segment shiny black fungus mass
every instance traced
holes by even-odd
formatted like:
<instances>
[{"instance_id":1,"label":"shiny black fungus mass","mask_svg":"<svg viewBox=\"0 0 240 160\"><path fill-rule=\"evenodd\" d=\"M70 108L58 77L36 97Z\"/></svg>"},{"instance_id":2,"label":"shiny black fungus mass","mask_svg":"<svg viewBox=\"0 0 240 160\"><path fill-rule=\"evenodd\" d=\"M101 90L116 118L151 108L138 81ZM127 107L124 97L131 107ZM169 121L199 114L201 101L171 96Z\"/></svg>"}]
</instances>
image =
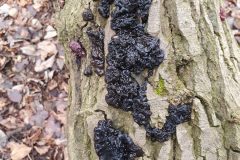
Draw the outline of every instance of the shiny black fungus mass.
<instances>
[{"instance_id":1,"label":"shiny black fungus mass","mask_svg":"<svg viewBox=\"0 0 240 160\"><path fill-rule=\"evenodd\" d=\"M144 127L148 136L155 140L162 142L168 140L172 134L174 134L176 130L176 125L190 120L191 112L191 104L185 104L176 106L170 105L168 110L169 116L166 117L166 121L162 129L157 128L150 126L150 118L152 114L146 94L148 77L151 76L152 70L159 66L164 61L164 52L160 48L160 40L157 38L152 36L145 32L144 28L147 21L149 9L151 4L151 0L115 0L114 3L115 7L111 15L111 28L117 33L112 38L108 46L107 65L105 76L105 80L107 84L107 90L108 92L105 98L107 103L111 106L131 112L134 120L138 124ZM102 0L98 9L100 14L104 17L109 17L110 13L110 6L114 1ZM146 82L140 84L133 76L133 74L136 76L141 74L145 70L149 70L149 75L145 79Z\"/></svg>"},{"instance_id":2,"label":"shiny black fungus mass","mask_svg":"<svg viewBox=\"0 0 240 160\"><path fill-rule=\"evenodd\" d=\"M142 149L139 146L135 145L131 138L129 136L118 129L114 128L113 125L112 121L108 119L104 119L106 120L101 120L98 122L98 126L94 129L94 140L95 144L94 145L96 152L99 157L100 160L133 160L138 157L142 157L144 153Z\"/></svg>"},{"instance_id":3,"label":"shiny black fungus mass","mask_svg":"<svg viewBox=\"0 0 240 160\"><path fill-rule=\"evenodd\" d=\"M173 106L175 105L170 105L168 109L168 114L170 114L166 117L166 121L165 123L161 129L155 127L151 127L149 124L145 125L145 128L147 132L147 135L154 141L156 140L162 142L167 141L176 131L176 126L181 123L191 120L191 104L182 104L184 105Z\"/></svg>"},{"instance_id":4,"label":"shiny black fungus mass","mask_svg":"<svg viewBox=\"0 0 240 160\"><path fill-rule=\"evenodd\" d=\"M87 66L84 71L84 75L88 77L92 75L93 74L92 69L92 67L91 66Z\"/></svg>"},{"instance_id":5,"label":"shiny black fungus mass","mask_svg":"<svg viewBox=\"0 0 240 160\"><path fill-rule=\"evenodd\" d=\"M92 47L91 54L91 63L94 68L94 72L99 76L105 75L104 74L104 65L105 61L104 48L104 33L103 29L99 27L95 29L94 29L91 27L90 26L87 30L87 34L91 43Z\"/></svg>"},{"instance_id":6,"label":"shiny black fungus mass","mask_svg":"<svg viewBox=\"0 0 240 160\"><path fill-rule=\"evenodd\" d=\"M94 16L91 9L87 8L89 9L85 9L82 14L83 20L86 21L90 21L94 20Z\"/></svg>"},{"instance_id":7,"label":"shiny black fungus mass","mask_svg":"<svg viewBox=\"0 0 240 160\"><path fill-rule=\"evenodd\" d=\"M105 18L108 18L109 16L110 9L110 5L115 1L113 0L101 0L99 5L98 10L101 16Z\"/></svg>"}]
</instances>

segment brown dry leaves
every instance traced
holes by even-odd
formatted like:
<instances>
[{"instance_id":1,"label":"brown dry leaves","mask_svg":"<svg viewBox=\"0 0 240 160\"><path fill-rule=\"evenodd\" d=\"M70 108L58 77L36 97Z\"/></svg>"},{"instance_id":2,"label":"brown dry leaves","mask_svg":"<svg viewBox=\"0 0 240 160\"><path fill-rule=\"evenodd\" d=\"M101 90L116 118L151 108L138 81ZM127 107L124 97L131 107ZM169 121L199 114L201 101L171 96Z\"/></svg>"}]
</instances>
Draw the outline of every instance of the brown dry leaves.
<instances>
[{"instance_id":1,"label":"brown dry leaves","mask_svg":"<svg viewBox=\"0 0 240 160\"><path fill-rule=\"evenodd\" d=\"M32 149L31 147L26 146L26 145L13 142L10 142L8 145L9 149L10 147L11 153L11 159L14 160L21 160L27 156L28 156Z\"/></svg>"},{"instance_id":2,"label":"brown dry leaves","mask_svg":"<svg viewBox=\"0 0 240 160\"><path fill-rule=\"evenodd\" d=\"M222 21L224 21L226 20L232 29L233 31L234 36L238 43L240 44L240 1L238 0L226 0L224 5L220 10L220 17Z\"/></svg>"},{"instance_id":3,"label":"brown dry leaves","mask_svg":"<svg viewBox=\"0 0 240 160\"><path fill-rule=\"evenodd\" d=\"M0 3L0 158L17 160L24 159L44 159L63 160L64 158L66 139L64 135L64 126L66 123L67 92L68 86L67 84L69 76L65 66L63 48L58 44L57 37L57 33L54 28L54 24L52 16L52 8L50 0L7 0L3 3Z\"/></svg>"}]
</instances>

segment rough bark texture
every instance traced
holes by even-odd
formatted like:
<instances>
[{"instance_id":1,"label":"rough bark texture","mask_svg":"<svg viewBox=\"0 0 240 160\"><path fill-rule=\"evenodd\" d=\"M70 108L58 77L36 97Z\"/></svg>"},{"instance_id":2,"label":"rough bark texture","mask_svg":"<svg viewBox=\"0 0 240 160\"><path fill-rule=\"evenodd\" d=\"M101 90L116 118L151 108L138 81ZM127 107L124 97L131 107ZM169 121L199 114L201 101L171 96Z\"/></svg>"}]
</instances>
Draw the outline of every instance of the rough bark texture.
<instances>
[{"instance_id":1,"label":"rough bark texture","mask_svg":"<svg viewBox=\"0 0 240 160\"><path fill-rule=\"evenodd\" d=\"M105 101L106 89L104 79L94 75L90 78L83 76L83 71L90 62L90 45L86 33L86 28L80 29L86 23L82 19L81 14L84 8L88 8L88 3L91 2L90 6L96 16L96 22L105 27L105 49L107 49L107 44L113 34L109 26L110 20L105 21L97 12L96 8L98 3L91 0L66 0L64 8L57 15L57 24L60 35L60 40L66 48L66 59L69 69L70 74L69 89L69 103L67 132L68 136L68 147L69 155L71 160L96 160L98 159L93 146L93 130L99 120L103 118L102 114L94 112L95 108L105 110L109 117L113 120L115 125L129 134L136 144L142 147L145 152L144 160L233 160L240 160L240 57L240 50L236 43L226 22L221 22L219 16L219 12L222 0L153 0L149 15L148 32L162 40L162 47L166 52L166 57L164 63L156 70L151 78L147 93L152 112L152 123L156 126L161 127L165 119L169 102L174 102L186 99L189 95L194 97L192 118L191 122L182 124L178 126L176 135L170 140L164 143L152 142L146 137L144 129L134 123L132 117L129 113L118 110L108 106ZM83 58L81 65L77 65L75 57L72 55L68 47L68 42L75 37L79 37L86 49L87 53L87 57Z\"/></svg>"}]
</instances>

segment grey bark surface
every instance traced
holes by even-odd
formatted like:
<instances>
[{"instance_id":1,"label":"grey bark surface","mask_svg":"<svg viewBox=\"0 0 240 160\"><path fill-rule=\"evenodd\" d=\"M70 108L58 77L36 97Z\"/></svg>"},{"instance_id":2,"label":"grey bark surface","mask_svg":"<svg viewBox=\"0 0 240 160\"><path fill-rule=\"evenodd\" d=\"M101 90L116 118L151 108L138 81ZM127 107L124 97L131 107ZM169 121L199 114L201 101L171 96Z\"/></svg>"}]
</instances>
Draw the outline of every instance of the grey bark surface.
<instances>
[{"instance_id":1,"label":"grey bark surface","mask_svg":"<svg viewBox=\"0 0 240 160\"><path fill-rule=\"evenodd\" d=\"M160 38L162 42L161 47L166 51L166 57L164 63L159 68L155 70L148 86L147 94L153 115L151 116L152 124L158 127L162 126L166 119L168 103L176 103L180 101L185 101L189 96L193 96L193 109L191 122L179 125L175 136L165 143L153 142L146 137L145 130L134 122L130 113L121 111L108 106L105 101L106 89L106 85L104 81L104 77L99 78L96 74L89 78L83 75L84 70L90 62L90 44L86 34L86 30L85 23L82 19L81 14L84 8L88 8L88 3L96 16L96 22L105 28L105 53L107 56L107 45L111 37L114 33L110 28L110 19L106 20L100 17L97 11L98 2L89 0L66 0L64 8L59 11L56 16L60 42L64 45L66 53L66 61L70 72L69 91L68 123L67 128L69 160L97 160L98 158L94 149L93 134L93 130L99 120L103 118L102 114L93 112L97 109L105 110L109 118L112 119L115 126L128 133L135 143L142 147L145 153L144 157L138 159L150 160L240 160L240 50L231 33L231 30L226 22L222 22L219 17L220 6L224 2L220 0L153 0L149 15L147 31L152 35ZM86 49L87 56L81 59L81 65L77 65L75 57L70 51L68 47L69 40L79 37Z\"/></svg>"}]
</instances>

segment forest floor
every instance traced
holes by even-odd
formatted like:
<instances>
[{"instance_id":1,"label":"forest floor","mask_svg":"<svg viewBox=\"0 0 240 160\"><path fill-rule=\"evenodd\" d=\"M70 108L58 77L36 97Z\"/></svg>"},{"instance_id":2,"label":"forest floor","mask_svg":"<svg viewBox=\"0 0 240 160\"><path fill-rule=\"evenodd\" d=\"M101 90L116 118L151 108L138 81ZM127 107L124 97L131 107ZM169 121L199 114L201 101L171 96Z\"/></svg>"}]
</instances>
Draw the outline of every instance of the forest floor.
<instances>
[{"instance_id":1,"label":"forest floor","mask_svg":"<svg viewBox=\"0 0 240 160\"><path fill-rule=\"evenodd\" d=\"M20 160L24 159L35 160L43 160L47 159L56 160L66 160L66 139L64 133L64 127L66 123L66 115L68 88L68 81L69 75L64 62L64 50L58 42L54 21L54 11L51 0L1 0L0 3L0 159L4 159ZM223 22L227 21L233 30L233 34L240 44L240 3L234 0L228 0L224 6L220 9L219 15Z\"/></svg>"},{"instance_id":2,"label":"forest floor","mask_svg":"<svg viewBox=\"0 0 240 160\"><path fill-rule=\"evenodd\" d=\"M58 44L57 33L54 27L54 20L53 15L54 11L50 0L6 0L0 2L0 159L23 160L21 159L38 160L48 159L55 160L60 160L64 159L65 151L66 139L64 135L64 126L66 123L66 114L68 85L67 84L69 76L64 61L64 55L63 48Z\"/></svg>"}]
</instances>

